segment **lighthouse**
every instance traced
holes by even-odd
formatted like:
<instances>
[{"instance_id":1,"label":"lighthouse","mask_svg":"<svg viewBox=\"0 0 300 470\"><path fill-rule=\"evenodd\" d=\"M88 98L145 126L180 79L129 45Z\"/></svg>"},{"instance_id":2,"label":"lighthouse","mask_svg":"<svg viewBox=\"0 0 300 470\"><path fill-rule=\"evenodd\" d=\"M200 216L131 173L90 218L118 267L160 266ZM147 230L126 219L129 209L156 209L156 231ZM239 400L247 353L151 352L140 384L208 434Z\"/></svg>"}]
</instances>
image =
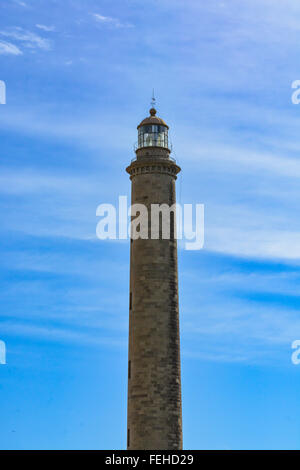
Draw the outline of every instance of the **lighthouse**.
<instances>
[{"instance_id":1,"label":"lighthouse","mask_svg":"<svg viewBox=\"0 0 300 470\"><path fill-rule=\"evenodd\" d=\"M128 374L127 450L175 450L182 449L182 411L178 285L177 245L176 234L176 218L175 211L171 211L167 221L170 225L169 236L166 236L162 229L164 213L162 209L159 220L161 224L158 231L158 236L153 237L152 220L150 215L147 236L131 238L130 249L129 335ZM176 197L175 184L180 168L171 156L168 133L170 129L163 119L159 118L153 103L149 116L138 125L138 141L135 152L136 156L125 170L129 173L132 186L131 205L143 204L151 215L151 207L176 207Z\"/></svg>"}]
</instances>

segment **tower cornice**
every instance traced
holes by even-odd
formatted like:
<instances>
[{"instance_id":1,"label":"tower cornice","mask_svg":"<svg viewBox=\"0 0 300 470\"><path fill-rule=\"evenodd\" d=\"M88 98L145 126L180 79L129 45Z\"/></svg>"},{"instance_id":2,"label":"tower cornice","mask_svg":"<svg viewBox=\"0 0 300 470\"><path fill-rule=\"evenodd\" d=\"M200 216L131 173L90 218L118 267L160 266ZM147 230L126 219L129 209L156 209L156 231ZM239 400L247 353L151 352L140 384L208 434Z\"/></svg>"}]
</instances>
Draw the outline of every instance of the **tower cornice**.
<instances>
[{"instance_id":1,"label":"tower cornice","mask_svg":"<svg viewBox=\"0 0 300 470\"><path fill-rule=\"evenodd\" d=\"M134 159L131 163L126 169L127 172L130 176L131 181L135 176L142 174L161 173L167 174L171 176L176 180L177 179L177 175L182 169L177 165L175 161L171 160L170 158L166 159L151 157L145 160L141 159Z\"/></svg>"}]
</instances>

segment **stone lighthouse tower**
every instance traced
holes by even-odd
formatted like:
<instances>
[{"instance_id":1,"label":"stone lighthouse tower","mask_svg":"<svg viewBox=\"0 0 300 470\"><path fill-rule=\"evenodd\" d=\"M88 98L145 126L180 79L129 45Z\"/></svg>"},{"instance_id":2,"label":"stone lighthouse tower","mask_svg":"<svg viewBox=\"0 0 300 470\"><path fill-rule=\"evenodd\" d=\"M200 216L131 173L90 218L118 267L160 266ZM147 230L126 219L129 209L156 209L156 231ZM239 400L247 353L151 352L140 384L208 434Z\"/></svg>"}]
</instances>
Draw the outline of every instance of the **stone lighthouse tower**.
<instances>
[{"instance_id":1,"label":"stone lighthouse tower","mask_svg":"<svg viewBox=\"0 0 300 470\"><path fill-rule=\"evenodd\" d=\"M171 210L169 221L170 237L165 237L162 230L163 212L160 218L159 235L155 238L151 237L151 205L163 205L171 207L176 203L175 184L180 168L170 156L170 150L168 140L168 125L157 116L154 107L150 111L150 115L138 125L138 143L135 158L127 169L132 183L132 204L142 204L146 206L149 214L148 237L131 240L129 334L128 393L128 415L127 446L129 450L182 449L182 426L180 348L178 293L177 244L175 234L175 214Z\"/></svg>"}]
</instances>

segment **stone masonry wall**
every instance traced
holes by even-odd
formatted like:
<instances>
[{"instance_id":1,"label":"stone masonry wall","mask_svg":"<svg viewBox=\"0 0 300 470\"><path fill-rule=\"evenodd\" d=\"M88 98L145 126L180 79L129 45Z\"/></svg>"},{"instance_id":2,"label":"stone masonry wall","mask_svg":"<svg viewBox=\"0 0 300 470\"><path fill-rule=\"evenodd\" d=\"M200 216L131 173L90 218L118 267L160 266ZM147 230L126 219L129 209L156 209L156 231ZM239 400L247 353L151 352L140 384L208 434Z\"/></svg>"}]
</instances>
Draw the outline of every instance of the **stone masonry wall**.
<instances>
[{"instance_id":1,"label":"stone masonry wall","mask_svg":"<svg viewBox=\"0 0 300 470\"><path fill-rule=\"evenodd\" d=\"M177 254L177 243L174 238L169 240L131 240L129 345L128 384L128 449L165 449L169 450L182 449L182 423L179 320L178 297ZM134 162L127 170L131 175L132 183L132 203L143 203L150 209L151 204L175 204L175 187L176 173L181 170L170 161L162 167L158 159L147 167L147 163Z\"/></svg>"}]
</instances>

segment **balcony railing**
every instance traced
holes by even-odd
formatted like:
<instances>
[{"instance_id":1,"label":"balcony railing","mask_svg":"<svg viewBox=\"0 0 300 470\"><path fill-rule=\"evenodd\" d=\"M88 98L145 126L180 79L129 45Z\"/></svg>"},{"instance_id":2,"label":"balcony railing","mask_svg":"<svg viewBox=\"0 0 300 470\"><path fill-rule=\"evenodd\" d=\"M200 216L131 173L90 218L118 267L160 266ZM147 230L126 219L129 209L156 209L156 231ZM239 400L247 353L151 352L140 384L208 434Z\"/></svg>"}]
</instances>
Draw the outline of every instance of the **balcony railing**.
<instances>
[{"instance_id":1,"label":"balcony railing","mask_svg":"<svg viewBox=\"0 0 300 470\"><path fill-rule=\"evenodd\" d=\"M138 149L153 147L164 148L170 150L171 152L173 147L172 144L166 146L158 145L154 146L156 145L148 145L140 146L137 141L134 145L134 149L135 153Z\"/></svg>"}]
</instances>

